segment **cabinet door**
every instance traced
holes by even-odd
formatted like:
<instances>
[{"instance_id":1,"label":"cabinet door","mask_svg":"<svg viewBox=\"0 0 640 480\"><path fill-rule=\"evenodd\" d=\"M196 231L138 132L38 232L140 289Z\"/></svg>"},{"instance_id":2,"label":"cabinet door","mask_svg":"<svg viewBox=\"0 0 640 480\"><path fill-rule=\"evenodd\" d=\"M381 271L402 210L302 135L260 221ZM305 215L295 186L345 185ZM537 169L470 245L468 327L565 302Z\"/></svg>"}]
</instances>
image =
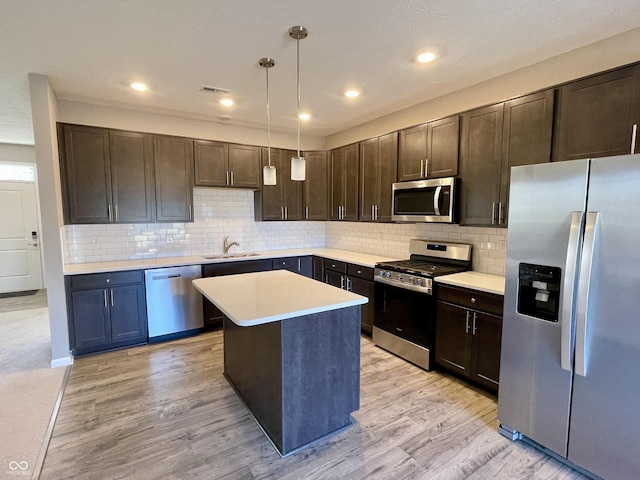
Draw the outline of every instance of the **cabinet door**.
<instances>
[{"instance_id":1,"label":"cabinet door","mask_svg":"<svg viewBox=\"0 0 640 480\"><path fill-rule=\"evenodd\" d=\"M508 204L511 167L550 162L554 104L554 90L547 90L505 102L504 110L501 185L498 224L506 224L508 217Z\"/></svg>"},{"instance_id":2,"label":"cabinet door","mask_svg":"<svg viewBox=\"0 0 640 480\"><path fill-rule=\"evenodd\" d=\"M353 144L344 147L344 166L345 170L343 187L344 197L344 211L343 220L354 221L358 221L358 210L359 184L358 180L359 174L359 153L358 144Z\"/></svg>"},{"instance_id":3,"label":"cabinet door","mask_svg":"<svg viewBox=\"0 0 640 480\"><path fill-rule=\"evenodd\" d=\"M327 200L328 186L327 152L321 151L313 151L311 152L305 152L306 164L306 178L304 182L304 204L305 208L303 214L305 219L310 220L328 220L328 204Z\"/></svg>"},{"instance_id":4,"label":"cabinet door","mask_svg":"<svg viewBox=\"0 0 640 480\"><path fill-rule=\"evenodd\" d=\"M195 140L194 145L195 175L195 185L200 186L218 186L223 187L228 185L228 159L229 145L226 143L213 141Z\"/></svg>"},{"instance_id":5,"label":"cabinet door","mask_svg":"<svg viewBox=\"0 0 640 480\"><path fill-rule=\"evenodd\" d=\"M423 178L423 168L424 162L427 156L427 125L421 125L400 131L399 142L398 171L398 181L414 180Z\"/></svg>"},{"instance_id":6,"label":"cabinet door","mask_svg":"<svg viewBox=\"0 0 640 480\"><path fill-rule=\"evenodd\" d=\"M255 193L256 197L261 196L261 220L284 220L283 185L284 180L283 165L283 159L284 151L277 149L271 149L271 157L270 164L276 168L276 185L263 185L261 191ZM268 153L267 149L262 149L262 165L266 167L269 163Z\"/></svg>"},{"instance_id":7,"label":"cabinet door","mask_svg":"<svg viewBox=\"0 0 640 480\"><path fill-rule=\"evenodd\" d=\"M296 157L298 152L285 149L282 153L282 205L286 208L285 212L286 220L303 220L303 187L304 185L302 181L295 181L291 180L291 158ZM306 172L305 177L309 174Z\"/></svg>"},{"instance_id":8,"label":"cabinet door","mask_svg":"<svg viewBox=\"0 0 640 480\"><path fill-rule=\"evenodd\" d=\"M431 122L427 126L427 144L426 163L425 168L427 178L457 176L458 172L459 146L459 116L454 116Z\"/></svg>"},{"instance_id":9,"label":"cabinet door","mask_svg":"<svg viewBox=\"0 0 640 480\"><path fill-rule=\"evenodd\" d=\"M468 112L462 115L462 126L459 167L460 185L460 225L495 225L500 192L500 185L503 115L503 103Z\"/></svg>"},{"instance_id":10,"label":"cabinet door","mask_svg":"<svg viewBox=\"0 0 640 480\"><path fill-rule=\"evenodd\" d=\"M473 311L475 316L472 323L473 335L473 345L471 378L477 382L497 392L499 379L502 327L502 317L486 313L478 312Z\"/></svg>"},{"instance_id":11,"label":"cabinet door","mask_svg":"<svg viewBox=\"0 0 640 480\"><path fill-rule=\"evenodd\" d=\"M325 282L336 287L341 288L346 288L346 275L330 270L325 270Z\"/></svg>"},{"instance_id":12,"label":"cabinet door","mask_svg":"<svg viewBox=\"0 0 640 480\"><path fill-rule=\"evenodd\" d=\"M154 153L156 208L156 219L161 222L177 222L192 221L193 191L193 140L179 137L159 136L153 136L154 144Z\"/></svg>"},{"instance_id":13,"label":"cabinet door","mask_svg":"<svg viewBox=\"0 0 640 480\"><path fill-rule=\"evenodd\" d=\"M638 140L635 152L631 151L633 125L640 125L640 66L632 66L581 80L565 85L559 89L557 121L556 121L553 160L558 161L619 155L639 152Z\"/></svg>"},{"instance_id":14,"label":"cabinet door","mask_svg":"<svg viewBox=\"0 0 640 480\"><path fill-rule=\"evenodd\" d=\"M437 363L446 368L468 377L470 376L472 357L471 315L471 311L448 303L438 301L437 306L435 352L435 359Z\"/></svg>"},{"instance_id":15,"label":"cabinet door","mask_svg":"<svg viewBox=\"0 0 640 480\"><path fill-rule=\"evenodd\" d=\"M80 354L108 344L111 340L111 331L109 317L109 309L108 304L109 300L108 289L91 289L89 290L79 290L70 292L71 304L71 310L73 323L74 345L76 352Z\"/></svg>"},{"instance_id":16,"label":"cabinet door","mask_svg":"<svg viewBox=\"0 0 640 480\"><path fill-rule=\"evenodd\" d=\"M329 179L330 183L329 188L329 216L330 220L340 220L340 214L344 199L344 180L345 172L344 151L341 147L340 149L331 150L329 162Z\"/></svg>"},{"instance_id":17,"label":"cabinet door","mask_svg":"<svg viewBox=\"0 0 640 480\"><path fill-rule=\"evenodd\" d=\"M379 139L377 137L359 143L360 153L360 208L359 217L360 221L371 221L375 220L374 208L379 199L380 182L379 159Z\"/></svg>"},{"instance_id":18,"label":"cabinet door","mask_svg":"<svg viewBox=\"0 0 640 480\"><path fill-rule=\"evenodd\" d=\"M273 270L285 270L297 273L299 272L299 257L284 257L282 258L274 258L272 261L272 266Z\"/></svg>"},{"instance_id":19,"label":"cabinet door","mask_svg":"<svg viewBox=\"0 0 640 480\"><path fill-rule=\"evenodd\" d=\"M147 134L119 131L109 131L110 164L113 205L113 220L118 223L153 222L153 216L152 144L152 136Z\"/></svg>"},{"instance_id":20,"label":"cabinet door","mask_svg":"<svg viewBox=\"0 0 640 480\"><path fill-rule=\"evenodd\" d=\"M361 306L361 330L369 335L372 333L374 308L374 282L355 277L350 276L348 281L352 292L366 297L370 300L368 303Z\"/></svg>"},{"instance_id":21,"label":"cabinet door","mask_svg":"<svg viewBox=\"0 0 640 480\"><path fill-rule=\"evenodd\" d=\"M379 137L379 188L376 213L377 213L376 220L383 222L390 222L392 211L392 184L397 181L398 149L398 133L394 132L389 134Z\"/></svg>"},{"instance_id":22,"label":"cabinet door","mask_svg":"<svg viewBox=\"0 0 640 480\"><path fill-rule=\"evenodd\" d=\"M137 340L144 340L147 336L147 323L144 285L127 285L125 286L111 287L110 292L111 314L110 318L111 322L111 340L114 342L133 342Z\"/></svg>"},{"instance_id":23,"label":"cabinet door","mask_svg":"<svg viewBox=\"0 0 640 480\"><path fill-rule=\"evenodd\" d=\"M299 263L299 268L298 273L304 276L309 278L313 278L313 256L304 256L302 257L298 257Z\"/></svg>"},{"instance_id":24,"label":"cabinet door","mask_svg":"<svg viewBox=\"0 0 640 480\"><path fill-rule=\"evenodd\" d=\"M260 148L258 147L243 145L229 144L229 169L232 182L232 186L244 188L260 188L261 175L260 168Z\"/></svg>"},{"instance_id":25,"label":"cabinet door","mask_svg":"<svg viewBox=\"0 0 640 480\"><path fill-rule=\"evenodd\" d=\"M80 224L111 223L112 219L112 200L109 151L109 132L105 129L72 125L64 125L62 129L64 146L64 156L61 165L63 172L65 199L65 223Z\"/></svg>"},{"instance_id":26,"label":"cabinet door","mask_svg":"<svg viewBox=\"0 0 640 480\"><path fill-rule=\"evenodd\" d=\"M325 281L324 272L324 263L323 258L314 256L312 258L312 279L323 282Z\"/></svg>"}]
</instances>

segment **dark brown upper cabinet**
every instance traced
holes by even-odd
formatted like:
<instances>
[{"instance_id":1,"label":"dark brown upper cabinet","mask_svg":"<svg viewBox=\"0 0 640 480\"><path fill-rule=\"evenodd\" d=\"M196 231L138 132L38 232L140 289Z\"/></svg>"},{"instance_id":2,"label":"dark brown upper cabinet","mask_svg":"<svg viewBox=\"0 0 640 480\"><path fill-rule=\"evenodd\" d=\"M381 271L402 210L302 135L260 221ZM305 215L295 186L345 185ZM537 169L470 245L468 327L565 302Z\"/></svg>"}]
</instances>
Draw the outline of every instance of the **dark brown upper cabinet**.
<instances>
[{"instance_id":1,"label":"dark brown upper cabinet","mask_svg":"<svg viewBox=\"0 0 640 480\"><path fill-rule=\"evenodd\" d=\"M398 132L392 133L360 142L360 207L359 220L364 221L372 221L391 222L391 202L392 184L397 181Z\"/></svg>"},{"instance_id":2,"label":"dark brown upper cabinet","mask_svg":"<svg viewBox=\"0 0 640 480\"><path fill-rule=\"evenodd\" d=\"M151 135L75 125L62 125L61 167L63 182L63 196L65 223L75 224L94 223L128 223L153 221L152 154Z\"/></svg>"},{"instance_id":3,"label":"dark brown upper cabinet","mask_svg":"<svg viewBox=\"0 0 640 480\"><path fill-rule=\"evenodd\" d=\"M639 141L633 139L640 124L640 64L624 68L576 81L562 86L559 90L557 115L553 155L553 160L558 161L619 155L640 152Z\"/></svg>"},{"instance_id":4,"label":"dark brown upper cabinet","mask_svg":"<svg viewBox=\"0 0 640 480\"><path fill-rule=\"evenodd\" d=\"M460 117L456 115L400 131L399 143L398 176L398 181L416 180L427 178L454 176L458 174L459 139Z\"/></svg>"},{"instance_id":5,"label":"dark brown upper cabinet","mask_svg":"<svg viewBox=\"0 0 640 480\"><path fill-rule=\"evenodd\" d=\"M186 222L193 221L193 165L194 161L193 146L193 140L188 138L153 135L156 208L156 219L160 222Z\"/></svg>"},{"instance_id":6,"label":"dark brown upper cabinet","mask_svg":"<svg viewBox=\"0 0 640 480\"><path fill-rule=\"evenodd\" d=\"M260 188L260 149L254 146L240 145L214 141L196 140L194 144L195 164L195 186L230 187L247 188L256 189Z\"/></svg>"},{"instance_id":7,"label":"dark brown upper cabinet","mask_svg":"<svg viewBox=\"0 0 640 480\"><path fill-rule=\"evenodd\" d=\"M304 153L306 160L306 178L303 183L304 195L304 208L303 215L305 220L328 220L328 204L327 200L328 182L328 172L327 163L328 153L325 151L310 151Z\"/></svg>"},{"instance_id":8,"label":"dark brown upper cabinet","mask_svg":"<svg viewBox=\"0 0 640 480\"><path fill-rule=\"evenodd\" d=\"M276 168L276 185L263 185L261 191L254 192L255 204L255 214L256 220L301 220L303 216L303 182L291 180L291 158L297 156L296 152L288 150L271 149L271 165ZM269 162L267 149L262 148L262 165L266 166Z\"/></svg>"},{"instance_id":9,"label":"dark brown upper cabinet","mask_svg":"<svg viewBox=\"0 0 640 480\"><path fill-rule=\"evenodd\" d=\"M336 149L330 151L329 168L329 216L330 220L337 220L358 221L358 182L359 144L352 144Z\"/></svg>"}]
</instances>

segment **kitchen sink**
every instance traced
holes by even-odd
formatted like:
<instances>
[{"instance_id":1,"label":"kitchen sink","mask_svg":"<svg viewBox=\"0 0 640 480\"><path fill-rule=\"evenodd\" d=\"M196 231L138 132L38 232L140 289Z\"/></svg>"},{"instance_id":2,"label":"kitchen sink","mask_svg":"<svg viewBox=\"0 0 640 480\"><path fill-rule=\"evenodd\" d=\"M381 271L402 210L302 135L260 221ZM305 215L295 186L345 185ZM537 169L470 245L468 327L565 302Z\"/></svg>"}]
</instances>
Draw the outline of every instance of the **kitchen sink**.
<instances>
[{"instance_id":1,"label":"kitchen sink","mask_svg":"<svg viewBox=\"0 0 640 480\"><path fill-rule=\"evenodd\" d=\"M258 253L253 252L249 253L245 253L223 254L202 255L202 258L209 259L217 259L236 258L240 258L257 256L261 255Z\"/></svg>"}]
</instances>

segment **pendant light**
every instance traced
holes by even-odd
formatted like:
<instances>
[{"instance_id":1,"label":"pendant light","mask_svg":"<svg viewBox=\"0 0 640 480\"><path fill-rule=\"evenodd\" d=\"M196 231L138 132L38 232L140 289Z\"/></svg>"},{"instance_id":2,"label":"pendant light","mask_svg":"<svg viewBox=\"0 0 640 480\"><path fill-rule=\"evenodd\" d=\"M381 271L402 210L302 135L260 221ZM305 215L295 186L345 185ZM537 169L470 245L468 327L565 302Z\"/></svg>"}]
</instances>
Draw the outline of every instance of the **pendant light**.
<instances>
[{"instance_id":1,"label":"pendant light","mask_svg":"<svg viewBox=\"0 0 640 480\"><path fill-rule=\"evenodd\" d=\"M271 138L270 121L269 94L269 83L268 70L275 65L275 61L270 58L261 58L259 61L259 65L265 68L266 80L266 102L267 124L267 134L268 132L267 141L267 147L268 165L263 167L263 183L265 186L270 185L276 185L276 167L271 165L271 159L270 142Z\"/></svg>"},{"instance_id":2,"label":"pendant light","mask_svg":"<svg viewBox=\"0 0 640 480\"><path fill-rule=\"evenodd\" d=\"M289 29L289 36L297 41L297 122L297 157L291 158L291 179L295 181L305 181L306 165L305 158L301 156L300 147L300 65L299 43L301 39L305 39L308 34L308 30L302 26L294 26Z\"/></svg>"}]
</instances>

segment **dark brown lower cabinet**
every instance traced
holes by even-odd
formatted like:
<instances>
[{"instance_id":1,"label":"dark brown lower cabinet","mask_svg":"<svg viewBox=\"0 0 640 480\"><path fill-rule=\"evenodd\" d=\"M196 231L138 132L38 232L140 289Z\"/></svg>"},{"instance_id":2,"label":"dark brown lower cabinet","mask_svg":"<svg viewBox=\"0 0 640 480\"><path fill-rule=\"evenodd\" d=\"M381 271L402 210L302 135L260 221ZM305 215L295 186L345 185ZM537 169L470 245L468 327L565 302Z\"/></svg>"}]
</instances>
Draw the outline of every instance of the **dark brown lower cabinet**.
<instances>
[{"instance_id":1,"label":"dark brown lower cabinet","mask_svg":"<svg viewBox=\"0 0 640 480\"><path fill-rule=\"evenodd\" d=\"M297 273L307 277L312 278L312 256L296 256L294 257L288 257L276 258L272 260L272 266L273 270L282 269Z\"/></svg>"},{"instance_id":2,"label":"dark brown lower cabinet","mask_svg":"<svg viewBox=\"0 0 640 480\"><path fill-rule=\"evenodd\" d=\"M473 290L439 285L438 292L435 351L435 360L438 365L470 380L495 393L498 391L499 380L503 297Z\"/></svg>"},{"instance_id":3,"label":"dark brown lower cabinet","mask_svg":"<svg viewBox=\"0 0 640 480\"><path fill-rule=\"evenodd\" d=\"M128 346L147 342L147 319L143 271L126 271L107 273L67 276L65 280L68 309L68 317L71 348L74 355L79 355Z\"/></svg>"},{"instance_id":4,"label":"dark brown lower cabinet","mask_svg":"<svg viewBox=\"0 0 640 480\"><path fill-rule=\"evenodd\" d=\"M361 306L361 331L370 336L372 332L374 309L374 269L372 268L329 259L324 259L324 282L366 297L370 300L368 303Z\"/></svg>"}]
</instances>

